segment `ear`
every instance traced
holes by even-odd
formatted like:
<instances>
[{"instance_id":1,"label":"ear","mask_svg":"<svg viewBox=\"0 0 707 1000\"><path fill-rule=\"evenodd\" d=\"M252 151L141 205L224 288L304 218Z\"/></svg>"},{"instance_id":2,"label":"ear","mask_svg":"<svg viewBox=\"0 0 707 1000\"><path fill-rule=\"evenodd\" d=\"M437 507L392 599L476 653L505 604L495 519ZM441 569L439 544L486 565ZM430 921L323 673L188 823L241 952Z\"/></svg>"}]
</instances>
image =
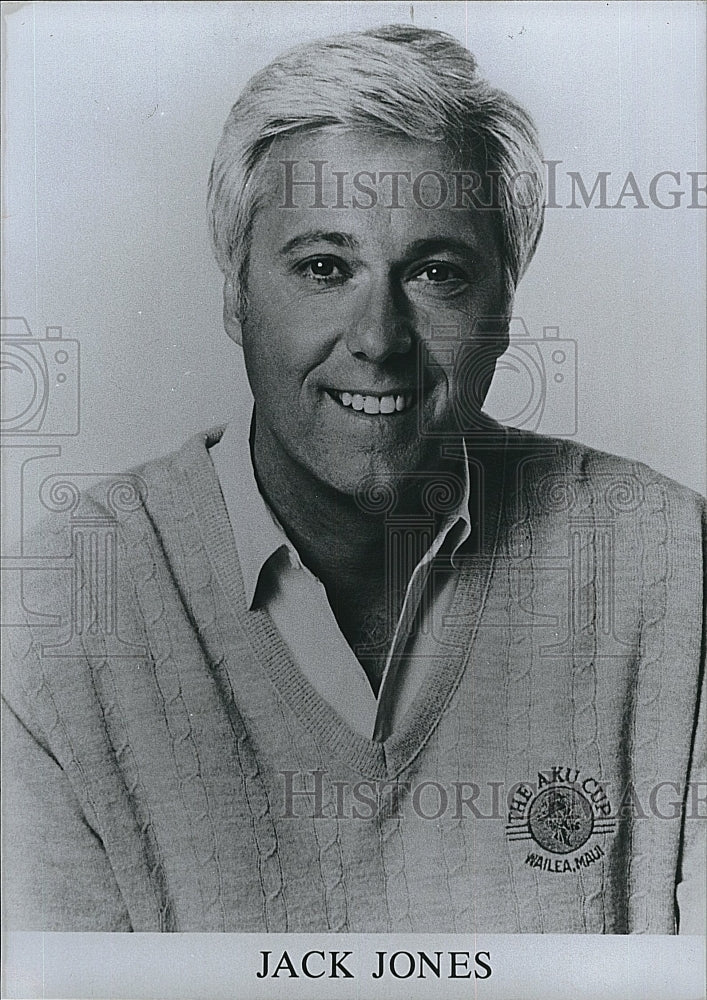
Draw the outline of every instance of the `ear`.
<instances>
[{"instance_id":1,"label":"ear","mask_svg":"<svg viewBox=\"0 0 707 1000\"><path fill-rule=\"evenodd\" d=\"M224 327L229 337L237 344L242 345L242 330L239 316L240 308L240 297L236 285L236 279L234 275L228 275L225 279L223 297L224 295L223 316Z\"/></svg>"}]
</instances>

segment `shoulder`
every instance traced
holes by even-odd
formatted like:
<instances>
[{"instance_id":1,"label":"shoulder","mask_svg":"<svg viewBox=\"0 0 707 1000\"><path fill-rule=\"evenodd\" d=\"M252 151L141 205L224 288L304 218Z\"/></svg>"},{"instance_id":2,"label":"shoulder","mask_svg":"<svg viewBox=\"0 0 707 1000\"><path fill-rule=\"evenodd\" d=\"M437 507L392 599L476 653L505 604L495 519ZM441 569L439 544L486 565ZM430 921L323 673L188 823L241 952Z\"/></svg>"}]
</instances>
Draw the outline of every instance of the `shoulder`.
<instances>
[{"instance_id":1,"label":"shoulder","mask_svg":"<svg viewBox=\"0 0 707 1000\"><path fill-rule=\"evenodd\" d=\"M122 471L97 474L67 473L60 472L47 477L42 484L39 501L46 512L25 536L25 550L54 551L61 548L68 531L83 523L99 525L110 523L120 526L146 515L158 525L165 516L169 516L171 506L184 500L185 483L194 477L208 480L214 473L208 450L221 436L224 428L217 427L197 433L171 452Z\"/></svg>"},{"instance_id":2,"label":"shoulder","mask_svg":"<svg viewBox=\"0 0 707 1000\"><path fill-rule=\"evenodd\" d=\"M23 700L23 690L31 706L50 677L71 689L82 680L78 664L128 652L141 645L145 620L151 620L172 597L171 552L181 552L197 533L200 499L194 497L193 480L207 497L217 495L218 485L207 448L219 438L220 428L200 433L169 454L123 472L89 476L57 472L42 483L40 501L47 514L24 536L18 566L3 576L4 625L2 635L5 658L3 689L12 701Z\"/></svg>"},{"instance_id":3,"label":"shoulder","mask_svg":"<svg viewBox=\"0 0 707 1000\"><path fill-rule=\"evenodd\" d=\"M516 495L523 493L525 500L550 513L586 507L611 515L635 515L663 512L675 527L692 527L700 533L705 517L706 501L700 494L664 475L642 462L602 451L578 442L507 428L508 466L512 489Z\"/></svg>"}]
</instances>

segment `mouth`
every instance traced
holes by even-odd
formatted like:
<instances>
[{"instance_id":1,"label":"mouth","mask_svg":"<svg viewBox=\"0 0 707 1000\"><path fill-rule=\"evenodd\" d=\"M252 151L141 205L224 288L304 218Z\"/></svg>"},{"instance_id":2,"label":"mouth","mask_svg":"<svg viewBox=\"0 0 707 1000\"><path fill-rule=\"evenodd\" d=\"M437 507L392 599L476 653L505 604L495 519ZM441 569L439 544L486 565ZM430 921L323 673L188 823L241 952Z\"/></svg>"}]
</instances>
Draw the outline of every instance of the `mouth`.
<instances>
[{"instance_id":1,"label":"mouth","mask_svg":"<svg viewBox=\"0 0 707 1000\"><path fill-rule=\"evenodd\" d=\"M332 389L327 391L330 396L343 407L371 416L393 416L411 409L415 401L415 393L400 393L382 394L351 391L341 391Z\"/></svg>"}]
</instances>

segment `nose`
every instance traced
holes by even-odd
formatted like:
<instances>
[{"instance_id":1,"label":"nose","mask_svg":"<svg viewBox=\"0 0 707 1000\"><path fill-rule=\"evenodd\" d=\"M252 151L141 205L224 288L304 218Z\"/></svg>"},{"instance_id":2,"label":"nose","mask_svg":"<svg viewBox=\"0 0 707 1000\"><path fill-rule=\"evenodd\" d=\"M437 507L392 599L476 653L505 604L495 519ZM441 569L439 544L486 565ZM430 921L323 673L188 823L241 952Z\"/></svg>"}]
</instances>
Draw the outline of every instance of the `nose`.
<instances>
[{"instance_id":1,"label":"nose","mask_svg":"<svg viewBox=\"0 0 707 1000\"><path fill-rule=\"evenodd\" d=\"M407 353L411 348L413 339L412 320L404 294L391 278L382 276L362 288L357 310L347 330L346 343L351 354L360 360L381 363L392 355Z\"/></svg>"}]
</instances>

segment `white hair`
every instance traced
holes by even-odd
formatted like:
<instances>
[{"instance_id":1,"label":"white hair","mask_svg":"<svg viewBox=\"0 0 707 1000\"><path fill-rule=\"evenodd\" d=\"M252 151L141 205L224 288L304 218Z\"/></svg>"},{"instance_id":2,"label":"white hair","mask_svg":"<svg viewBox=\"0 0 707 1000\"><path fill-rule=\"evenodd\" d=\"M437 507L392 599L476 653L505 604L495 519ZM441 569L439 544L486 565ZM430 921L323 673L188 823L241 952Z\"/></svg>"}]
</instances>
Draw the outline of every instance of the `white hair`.
<instances>
[{"instance_id":1,"label":"white hair","mask_svg":"<svg viewBox=\"0 0 707 1000\"><path fill-rule=\"evenodd\" d=\"M477 72L475 57L451 36L441 32L399 25L388 26L316 40L288 51L251 78L228 116L211 168L208 199L210 231L216 259L225 276L232 277L237 308L243 294L252 224L263 192L259 184L268 152L276 138L302 133L364 129L375 134L444 143L468 169L470 159L482 178L498 177L495 205L498 211L505 287L509 300L532 257L542 229L544 193L542 155L534 123L525 109L506 93L490 86Z\"/></svg>"}]
</instances>

